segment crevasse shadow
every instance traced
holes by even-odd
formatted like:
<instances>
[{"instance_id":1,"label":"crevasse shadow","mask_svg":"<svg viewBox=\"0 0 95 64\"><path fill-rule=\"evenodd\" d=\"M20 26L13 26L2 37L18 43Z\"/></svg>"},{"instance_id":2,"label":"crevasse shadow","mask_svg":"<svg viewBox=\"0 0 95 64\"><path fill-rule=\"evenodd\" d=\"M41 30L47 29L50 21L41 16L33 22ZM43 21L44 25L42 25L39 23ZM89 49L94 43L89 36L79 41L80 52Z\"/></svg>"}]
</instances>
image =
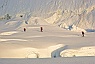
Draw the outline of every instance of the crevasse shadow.
<instances>
[{"instance_id":1,"label":"crevasse shadow","mask_svg":"<svg viewBox=\"0 0 95 64\"><path fill-rule=\"evenodd\" d=\"M95 32L95 29L86 29L87 32Z\"/></svg>"},{"instance_id":2,"label":"crevasse shadow","mask_svg":"<svg viewBox=\"0 0 95 64\"><path fill-rule=\"evenodd\" d=\"M61 57L60 54L62 51L68 48L68 45L66 45L62 47L55 50L51 53L51 58Z\"/></svg>"}]
</instances>

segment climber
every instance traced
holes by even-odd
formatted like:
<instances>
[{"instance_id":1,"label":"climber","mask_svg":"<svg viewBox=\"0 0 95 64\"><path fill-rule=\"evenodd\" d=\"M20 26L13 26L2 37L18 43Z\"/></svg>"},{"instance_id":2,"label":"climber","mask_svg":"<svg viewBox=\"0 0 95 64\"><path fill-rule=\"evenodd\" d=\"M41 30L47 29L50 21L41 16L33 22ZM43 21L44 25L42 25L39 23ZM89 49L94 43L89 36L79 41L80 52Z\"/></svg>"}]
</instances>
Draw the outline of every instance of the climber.
<instances>
[{"instance_id":1,"label":"climber","mask_svg":"<svg viewBox=\"0 0 95 64\"><path fill-rule=\"evenodd\" d=\"M84 37L84 32L82 30L82 37Z\"/></svg>"},{"instance_id":2,"label":"climber","mask_svg":"<svg viewBox=\"0 0 95 64\"><path fill-rule=\"evenodd\" d=\"M42 33L43 31L43 27L40 27L41 31Z\"/></svg>"},{"instance_id":3,"label":"climber","mask_svg":"<svg viewBox=\"0 0 95 64\"><path fill-rule=\"evenodd\" d=\"M24 33L26 30L26 28L24 28Z\"/></svg>"}]
</instances>

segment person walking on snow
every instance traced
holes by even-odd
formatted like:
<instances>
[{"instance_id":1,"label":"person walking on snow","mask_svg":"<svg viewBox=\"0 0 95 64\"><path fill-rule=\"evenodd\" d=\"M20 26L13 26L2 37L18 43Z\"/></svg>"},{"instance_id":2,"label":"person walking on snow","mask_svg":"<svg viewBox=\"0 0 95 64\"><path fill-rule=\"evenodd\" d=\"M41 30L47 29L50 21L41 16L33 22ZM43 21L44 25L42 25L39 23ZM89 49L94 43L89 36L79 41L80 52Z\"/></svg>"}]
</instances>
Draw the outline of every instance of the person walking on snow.
<instances>
[{"instance_id":1,"label":"person walking on snow","mask_svg":"<svg viewBox=\"0 0 95 64\"><path fill-rule=\"evenodd\" d=\"M43 27L40 27L41 31L42 33L43 31Z\"/></svg>"},{"instance_id":2,"label":"person walking on snow","mask_svg":"<svg viewBox=\"0 0 95 64\"><path fill-rule=\"evenodd\" d=\"M82 30L82 37L84 37L84 32Z\"/></svg>"},{"instance_id":3,"label":"person walking on snow","mask_svg":"<svg viewBox=\"0 0 95 64\"><path fill-rule=\"evenodd\" d=\"M26 30L26 28L24 28L24 33Z\"/></svg>"}]
</instances>

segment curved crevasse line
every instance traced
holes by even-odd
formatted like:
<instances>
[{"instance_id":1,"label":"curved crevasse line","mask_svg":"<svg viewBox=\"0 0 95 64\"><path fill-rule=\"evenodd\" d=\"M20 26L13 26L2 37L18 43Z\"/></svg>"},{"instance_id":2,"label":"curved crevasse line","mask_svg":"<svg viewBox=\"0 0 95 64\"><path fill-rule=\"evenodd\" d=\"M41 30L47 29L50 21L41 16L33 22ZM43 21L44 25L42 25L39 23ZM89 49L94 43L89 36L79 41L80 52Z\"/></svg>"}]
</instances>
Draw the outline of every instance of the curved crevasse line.
<instances>
[{"instance_id":1,"label":"curved crevasse line","mask_svg":"<svg viewBox=\"0 0 95 64\"><path fill-rule=\"evenodd\" d=\"M68 45L66 45L62 47L55 50L51 53L51 56L52 58L61 57L60 54L62 51L68 48Z\"/></svg>"}]
</instances>

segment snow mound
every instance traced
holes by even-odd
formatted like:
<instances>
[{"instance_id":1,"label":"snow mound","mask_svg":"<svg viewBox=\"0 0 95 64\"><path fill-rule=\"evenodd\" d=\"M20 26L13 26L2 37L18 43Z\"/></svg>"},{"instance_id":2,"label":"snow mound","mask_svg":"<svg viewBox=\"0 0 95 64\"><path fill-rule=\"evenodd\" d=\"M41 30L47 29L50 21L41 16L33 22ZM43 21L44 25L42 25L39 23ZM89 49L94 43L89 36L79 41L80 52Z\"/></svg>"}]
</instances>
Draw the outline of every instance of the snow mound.
<instances>
[{"instance_id":1,"label":"snow mound","mask_svg":"<svg viewBox=\"0 0 95 64\"><path fill-rule=\"evenodd\" d=\"M79 49L69 49L62 51L60 55L63 57L72 57L85 56L95 56L95 52L94 49L95 51L95 46L91 46L93 47L83 47Z\"/></svg>"},{"instance_id":2,"label":"snow mound","mask_svg":"<svg viewBox=\"0 0 95 64\"><path fill-rule=\"evenodd\" d=\"M8 51L7 54L6 53L4 53L4 51L2 50L2 53L0 54L1 56L0 56L1 58L51 58L51 55L52 55L52 57L55 56L55 54L52 54L53 51L56 51L55 53L57 54L56 57L60 57L60 56L57 56L57 55L60 55L60 53L61 51L57 51L57 49L61 48L61 47L64 47L64 45L63 44L57 44L57 45L49 46L50 47L44 48L44 49L32 48L32 47L26 47L26 48L16 48L15 50L14 48L11 48L12 46L9 47L5 50ZM1 39L1 41L8 41L11 40L14 41L14 40L17 40L17 41L26 41L21 39L13 39L13 40L12 39L6 39L6 40ZM11 49L10 48L11 48Z\"/></svg>"}]
</instances>

